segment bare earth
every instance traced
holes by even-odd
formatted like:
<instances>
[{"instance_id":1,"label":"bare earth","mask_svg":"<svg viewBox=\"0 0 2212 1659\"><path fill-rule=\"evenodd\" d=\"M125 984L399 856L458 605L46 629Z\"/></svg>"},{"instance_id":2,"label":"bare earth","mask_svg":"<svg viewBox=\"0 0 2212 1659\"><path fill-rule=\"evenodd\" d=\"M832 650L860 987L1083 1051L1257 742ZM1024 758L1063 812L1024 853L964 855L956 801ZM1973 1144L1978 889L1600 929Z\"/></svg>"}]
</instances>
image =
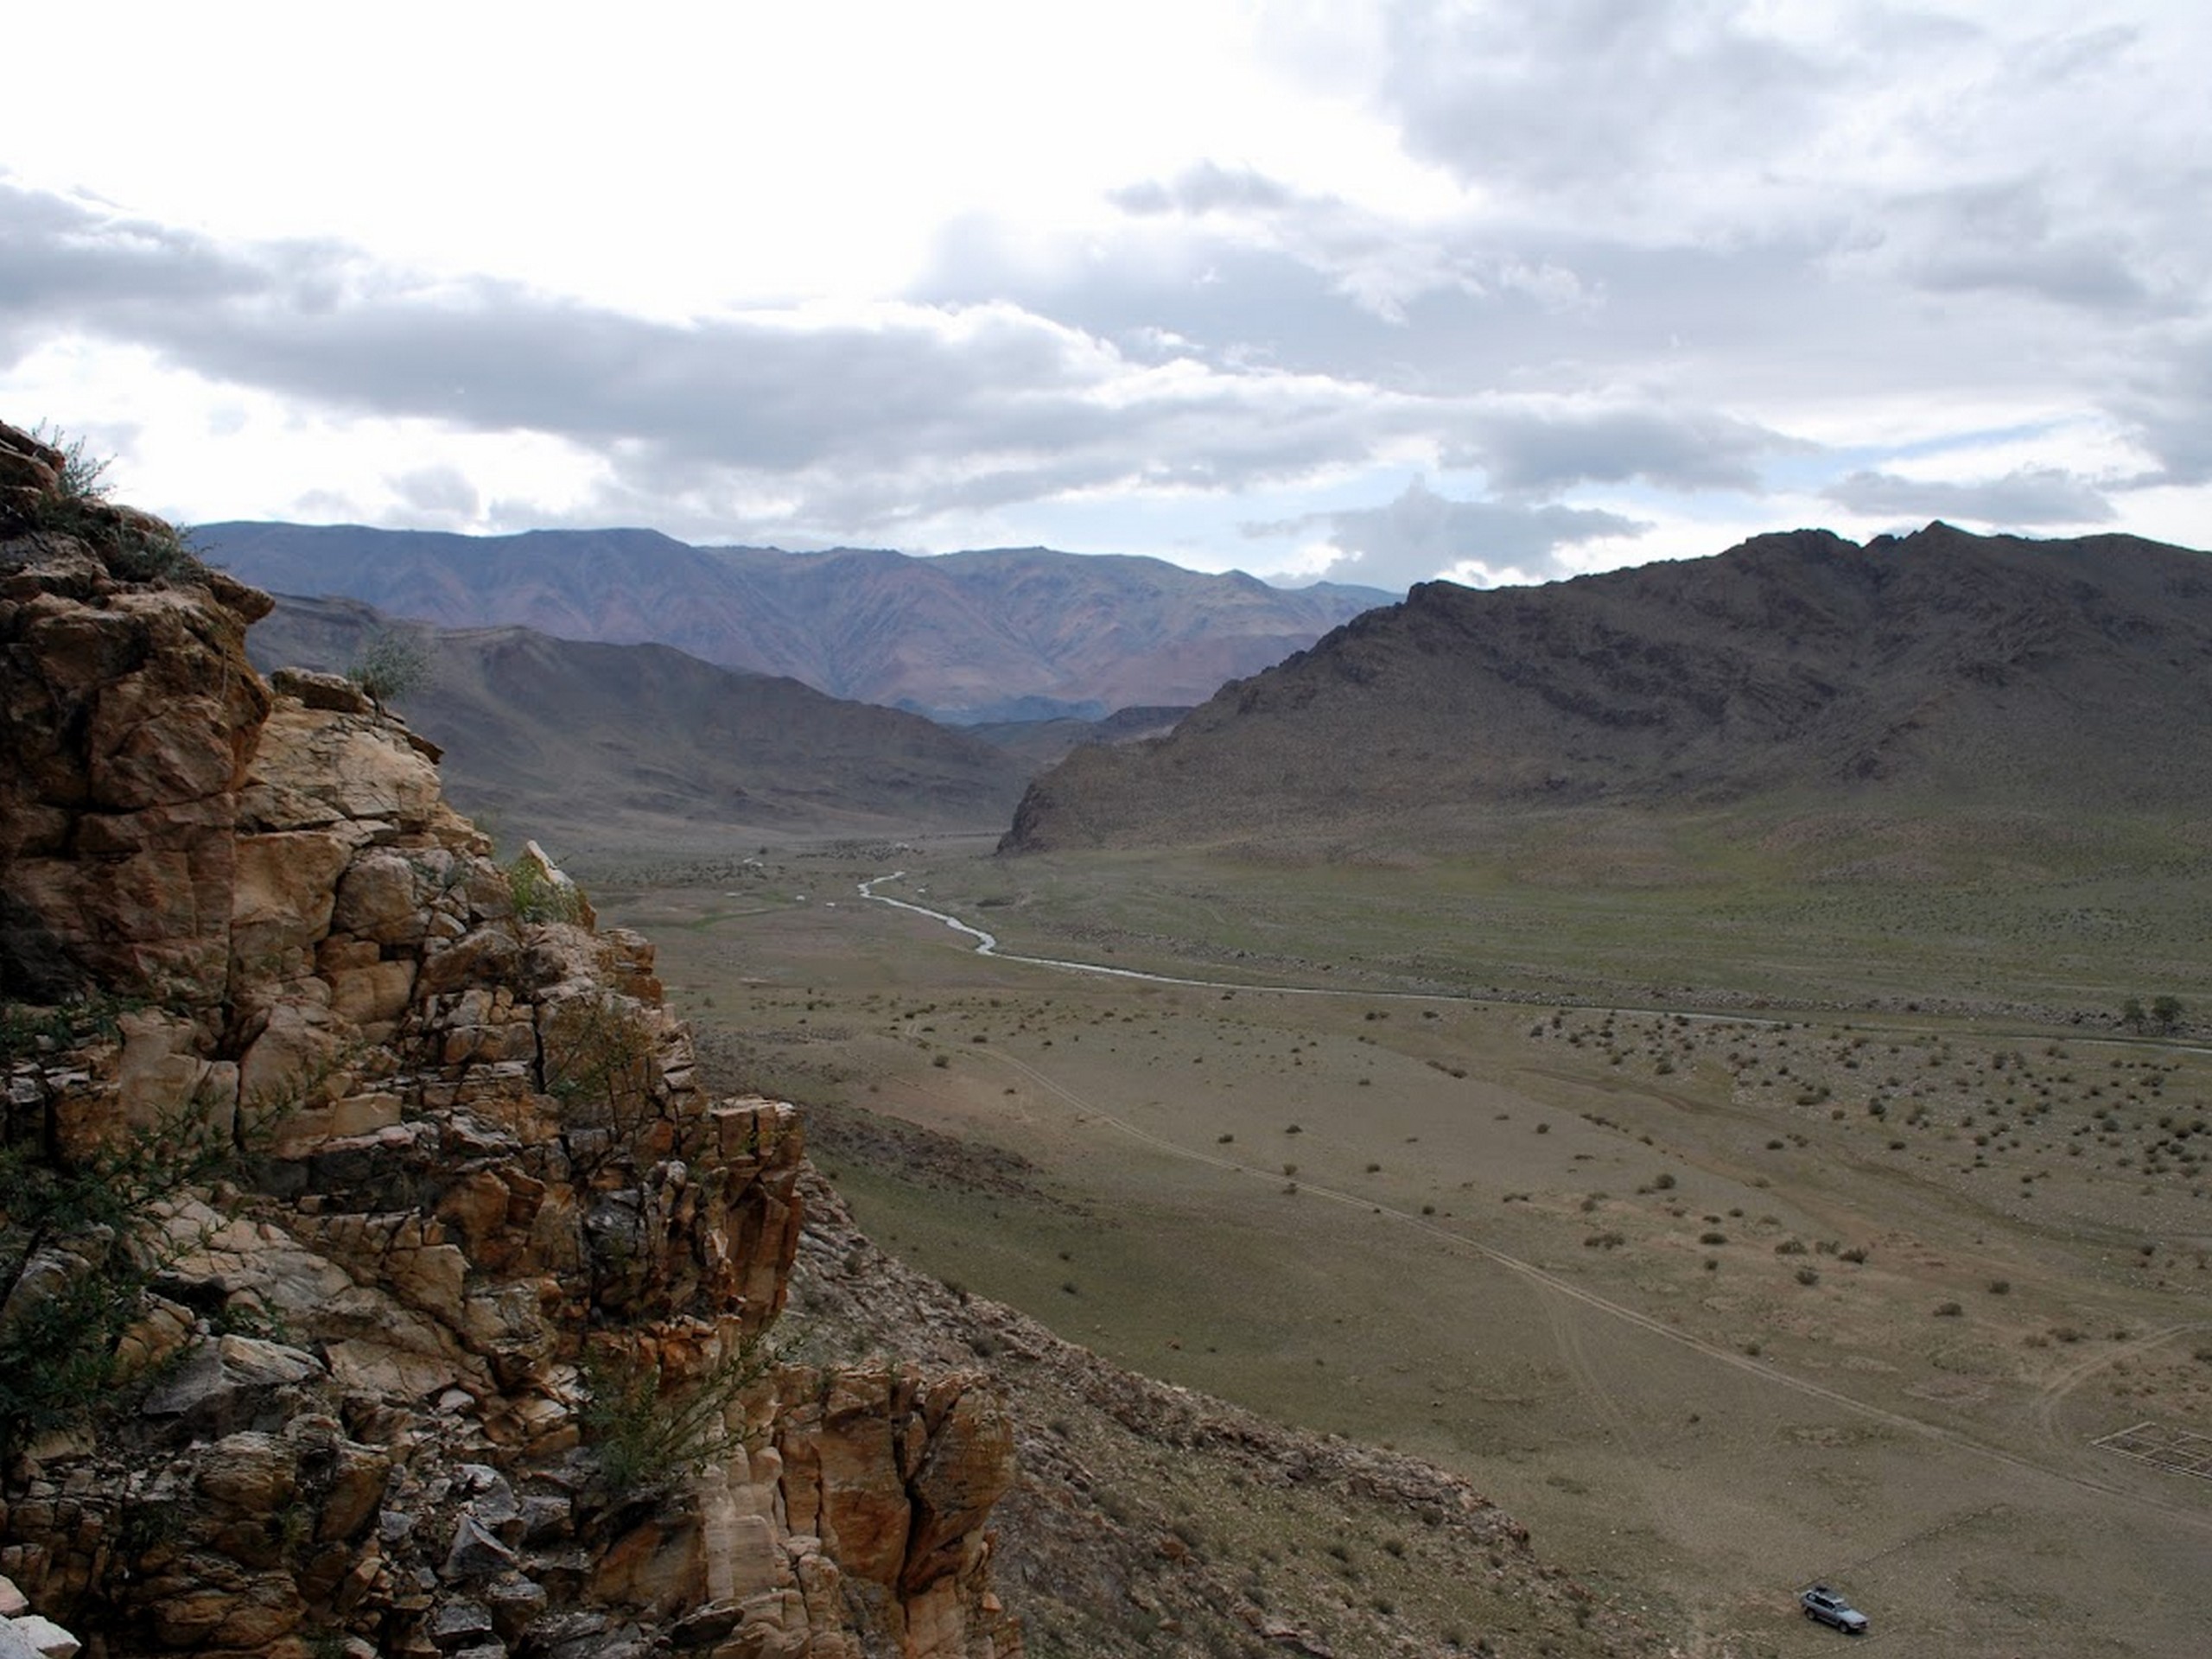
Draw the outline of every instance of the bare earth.
<instances>
[{"instance_id":1,"label":"bare earth","mask_svg":"<svg viewBox=\"0 0 2212 1659\"><path fill-rule=\"evenodd\" d=\"M1694 1655L1816 1654L1843 1639L1798 1617L1795 1591L1821 1579L1870 1613L1874 1639L1929 1655L2195 1656L2212 1620L2212 1479L2160 1464L2212 1432L2212 1062L2200 1048L2095 1027L1900 1013L1640 1009L1397 995L1349 960L1281 976L1297 993L1200 963L1183 971L1241 989L1109 978L982 957L938 922L859 899L856 882L889 871L889 850L848 849L595 887L602 915L654 938L672 1002L752 1084L816 1107L815 1152L875 1240L933 1274L1020 1308L1115 1361L1300 1425L1406 1451L1464 1474L1530 1526L1540 1550ZM901 895L998 931L992 874L963 852L901 853ZM1179 922L1197 932L1243 924L1194 893ZM2147 1424L2129 1453L2101 1440Z\"/></svg>"}]
</instances>

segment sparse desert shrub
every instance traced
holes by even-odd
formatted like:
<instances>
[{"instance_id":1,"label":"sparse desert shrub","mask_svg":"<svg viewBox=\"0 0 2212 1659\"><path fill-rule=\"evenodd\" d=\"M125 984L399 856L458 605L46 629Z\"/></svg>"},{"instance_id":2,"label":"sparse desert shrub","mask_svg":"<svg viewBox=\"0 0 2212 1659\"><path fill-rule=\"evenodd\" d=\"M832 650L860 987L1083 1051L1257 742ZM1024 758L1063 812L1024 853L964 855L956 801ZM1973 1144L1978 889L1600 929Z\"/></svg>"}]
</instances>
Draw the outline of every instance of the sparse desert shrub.
<instances>
[{"instance_id":1,"label":"sparse desert shrub","mask_svg":"<svg viewBox=\"0 0 2212 1659\"><path fill-rule=\"evenodd\" d=\"M100 549L113 573L126 581L158 584L203 577L207 574L187 533L155 518L110 505L109 458L92 455L83 437L73 438L41 422L31 430L34 439L60 452L62 457L56 491L32 499L24 510L35 528L75 537Z\"/></svg>"},{"instance_id":2,"label":"sparse desert shrub","mask_svg":"<svg viewBox=\"0 0 2212 1659\"><path fill-rule=\"evenodd\" d=\"M1807 1254L1807 1247L1803 1242L1794 1236L1783 1239L1774 1246L1775 1254L1784 1255L1794 1255Z\"/></svg>"},{"instance_id":3,"label":"sparse desert shrub","mask_svg":"<svg viewBox=\"0 0 2212 1659\"><path fill-rule=\"evenodd\" d=\"M1987 1289L1990 1294L2001 1296L2009 1294L2012 1287L2009 1280L1998 1278L1988 1281Z\"/></svg>"},{"instance_id":4,"label":"sparse desert shrub","mask_svg":"<svg viewBox=\"0 0 2212 1659\"><path fill-rule=\"evenodd\" d=\"M1608 1230L1586 1236L1583 1242L1584 1248L1594 1248L1610 1250L1619 1248L1626 1243L1625 1236L1618 1231Z\"/></svg>"},{"instance_id":5,"label":"sparse desert shrub","mask_svg":"<svg viewBox=\"0 0 2212 1659\"><path fill-rule=\"evenodd\" d=\"M583 895L575 883L552 878L541 861L526 851L503 867L516 917L522 922L534 924L556 923L576 924L582 916Z\"/></svg>"},{"instance_id":6,"label":"sparse desert shrub","mask_svg":"<svg viewBox=\"0 0 2212 1659\"><path fill-rule=\"evenodd\" d=\"M65 431L41 420L30 431L34 440L60 452L63 461L58 475L59 493L64 500L77 502L104 500L112 489L106 477L113 460L91 454L86 438L69 436Z\"/></svg>"},{"instance_id":7,"label":"sparse desert shrub","mask_svg":"<svg viewBox=\"0 0 2212 1659\"><path fill-rule=\"evenodd\" d=\"M1727 1235L1719 1230L1709 1230L1700 1234L1698 1241L1700 1244L1707 1246L1725 1246L1728 1242Z\"/></svg>"},{"instance_id":8,"label":"sparse desert shrub","mask_svg":"<svg viewBox=\"0 0 2212 1659\"><path fill-rule=\"evenodd\" d=\"M540 1038L544 1090L562 1104L569 1128L569 1154L581 1169L596 1168L615 1154L631 1150L645 1125L658 1116L652 1089L658 1038L649 1017L639 1007L609 995L574 999L541 1014Z\"/></svg>"},{"instance_id":9,"label":"sparse desert shrub","mask_svg":"<svg viewBox=\"0 0 2212 1659\"><path fill-rule=\"evenodd\" d=\"M1941 1318L1954 1318L1961 1317L1963 1311L1961 1305L1955 1300L1948 1300L1938 1305L1934 1311L1934 1316Z\"/></svg>"},{"instance_id":10,"label":"sparse desert shrub","mask_svg":"<svg viewBox=\"0 0 2212 1659\"><path fill-rule=\"evenodd\" d=\"M427 686L431 677L432 657L426 637L416 628L389 627L378 630L361 643L346 671L346 677L379 707Z\"/></svg>"},{"instance_id":11,"label":"sparse desert shrub","mask_svg":"<svg viewBox=\"0 0 2212 1659\"><path fill-rule=\"evenodd\" d=\"M143 1310L146 1293L188 1242L174 1239L156 1225L156 1207L178 1192L238 1169L238 1145L189 1103L89 1158L67 1163L49 1159L34 1142L0 1146L0 1293L9 1316L0 1326L0 1457L10 1456L35 1435L72 1423L101 1402L124 1375L116 1344ZM52 1014L43 1029L80 1041L89 1027L73 1025L73 1010ZM0 1022L11 1034L33 1023L10 1006ZM106 1017L96 1011L83 1017L96 1023Z\"/></svg>"},{"instance_id":12,"label":"sparse desert shrub","mask_svg":"<svg viewBox=\"0 0 2212 1659\"><path fill-rule=\"evenodd\" d=\"M738 1397L782 1357L763 1338L742 1341L700 1376L670 1388L659 1365L642 1363L626 1350L587 1354L582 1370L588 1395L581 1414L585 1441L594 1458L598 1481L608 1494L618 1499L667 1487L743 1446L748 1439Z\"/></svg>"},{"instance_id":13,"label":"sparse desert shrub","mask_svg":"<svg viewBox=\"0 0 2212 1659\"><path fill-rule=\"evenodd\" d=\"M1820 1281L1821 1276L1819 1270L1809 1265L1798 1267L1796 1272L1796 1279L1800 1285L1809 1287L1815 1285Z\"/></svg>"}]
</instances>

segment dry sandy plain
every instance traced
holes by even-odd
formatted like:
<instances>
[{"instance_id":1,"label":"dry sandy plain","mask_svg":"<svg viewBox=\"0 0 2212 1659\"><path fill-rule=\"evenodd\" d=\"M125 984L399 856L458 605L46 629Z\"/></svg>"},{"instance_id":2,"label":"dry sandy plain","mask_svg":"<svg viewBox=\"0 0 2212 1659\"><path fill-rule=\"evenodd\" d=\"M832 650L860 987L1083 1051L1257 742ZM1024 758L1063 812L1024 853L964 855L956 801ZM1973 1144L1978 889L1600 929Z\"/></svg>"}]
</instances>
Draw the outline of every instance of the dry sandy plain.
<instances>
[{"instance_id":1,"label":"dry sandy plain","mask_svg":"<svg viewBox=\"0 0 2212 1659\"><path fill-rule=\"evenodd\" d=\"M1798 1617L1796 1590L1826 1580L1869 1612L1882 1649L1938 1656L2195 1656L2212 1649L2212 1482L2110 1444L2210 1452L2212 1394L2212 1056L2198 1047L2009 1011L1923 1013L1878 996L1866 1007L1614 1007L1550 969L1485 1000L1393 991L1419 978L1350 945L1336 962L1219 944L1252 925L1244 904L1190 887L1179 927L1219 944L1207 962L1179 958L1160 926L1116 929L1023 898L1031 879L961 847L819 849L597 880L601 916L653 937L673 1004L746 1081L813 1108L816 1154L879 1242L950 1282L1016 1306L1114 1360L1312 1428L1391 1445L1463 1472L1531 1527L1539 1550L1697 1655L1831 1653L1844 1639ZM1005 948L1237 984L1175 985L988 958L937 920L861 899L860 880L906 869L881 890L999 931Z\"/></svg>"}]
</instances>

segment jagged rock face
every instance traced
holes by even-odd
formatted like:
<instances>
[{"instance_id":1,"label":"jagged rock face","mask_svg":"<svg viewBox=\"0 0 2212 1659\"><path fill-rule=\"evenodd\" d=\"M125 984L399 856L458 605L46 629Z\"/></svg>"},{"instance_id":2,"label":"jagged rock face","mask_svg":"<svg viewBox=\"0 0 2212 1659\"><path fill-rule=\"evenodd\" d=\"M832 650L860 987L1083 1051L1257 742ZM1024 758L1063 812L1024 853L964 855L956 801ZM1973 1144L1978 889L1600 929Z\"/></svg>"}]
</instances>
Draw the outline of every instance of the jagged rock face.
<instances>
[{"instance_id":1,"label":"jagged rock face","mask_svg":"<svg viewBox=\"0 0 2212 1659\"><path fill-rule=\"evenodd\" d=\"M40 1608L124 1653L642 1654L665 1637L706 1654L995 1658L1020 1652L1019 1633L988 1592L987 1510L1012 1479L1011 1431L975 1378L773 1365L759 1347L782 1307L798 1234L799 1124L786 1103L709 1098L696 1084L689 1033L661 1007L650 944L632 935L517 912L518 887L440 798L431 752L341 681L253 674L239 644L264 596L190 570L133 582L90 536L39 531L35 445L0 428L9 495L0 502L0 723L11 763L0 784L0 968L14 1005L88 990L129 1000L110 1023L9 1044L5 1140L32 1166L67 1175L168 1148L244 1148L224 1184L159 1182L118 1230L70 1235L0 1207L0 1338L122 1262L139 1269L116 1397L100 1411L9 1423L0 1565ZM609 1448L627 1435L652 1456L618 1483ZM688 1426L655 1450L655 1425Z\"/></svg>"},{"instance_id":2,"label":"jagged rock face","mask_svg":"<svg viewBox=\"0 0 2212 1659\"><path fill-rule=\"evenodd\" d=\"M239 791L270 702L268 691L245 660L245 627L270 606L266 597L223 580L195 591L113 582L98 558L80 543L16 538L0 544L0 859L10 868L0 923L6 994L48 1001L88 984L207 1007L225 991Z\"/></svg>"}]
</instances>

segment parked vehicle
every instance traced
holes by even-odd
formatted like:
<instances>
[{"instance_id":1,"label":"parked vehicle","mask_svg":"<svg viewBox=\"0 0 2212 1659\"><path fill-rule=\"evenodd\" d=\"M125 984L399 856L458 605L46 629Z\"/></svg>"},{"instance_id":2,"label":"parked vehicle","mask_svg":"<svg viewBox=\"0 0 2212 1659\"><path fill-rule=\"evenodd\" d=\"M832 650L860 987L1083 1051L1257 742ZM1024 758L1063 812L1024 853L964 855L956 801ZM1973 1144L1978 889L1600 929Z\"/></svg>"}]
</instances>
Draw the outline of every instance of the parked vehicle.
<instances>
[{"instance_id":1,"label":"parked vehicle","mask_svg":"<svg viewBox=\"0 0 2212 1659\"><path fill-rule=\"evenodd\" d=\"M1869 1622L1866 1616L1851 1606L1844 1598L1826 1586L1817 1584L1801 1593L1801 1605L1808 1619L1826 1624L1846 1634L1854 1636L1865 1633L1869 1629Z\"/></svg>"}]
</instances>

